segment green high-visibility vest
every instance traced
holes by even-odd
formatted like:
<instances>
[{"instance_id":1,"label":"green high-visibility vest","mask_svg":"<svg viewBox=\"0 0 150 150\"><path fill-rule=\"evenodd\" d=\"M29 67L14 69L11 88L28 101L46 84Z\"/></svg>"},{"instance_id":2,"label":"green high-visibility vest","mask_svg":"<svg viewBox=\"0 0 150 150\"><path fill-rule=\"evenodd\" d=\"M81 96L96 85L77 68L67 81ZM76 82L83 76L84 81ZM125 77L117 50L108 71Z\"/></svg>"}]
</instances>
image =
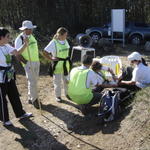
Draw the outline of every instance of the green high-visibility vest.
<instances>
[{"instance_id":1,"label":"green high-visibility vest","mask_svg":"<svg viewBox=\"0 0 150 150\"><path fill-rule=\"evenodd\" d=\"M87 76L89 71L89 69L83 69L85 70L76 68L72 70L70 74L70 80L68 86L68 94L72 101L73 101L78 104L87 104L92 100L93 96L92 90L91 88L87 88L86 85Z\"/></svg>"},{"instance_id":2,"label":"green high-visibility vest","mask_svg":"<svg viewBox=\"0 0 150 150\"><path fill-rule=\"evenodd\" d=\"M56 49L56 57L66 59L69 55L69 47L70 47L66 39L64 44L61 44L58 40L54 39L53 39L55 43ZM63 74L64 72L63 66L64 62L65 61L59 61L56 66L55 69L54 74ZM66 61L66 66L69 73L70 70L70 66L68 61Z\"/></svg>"},{"instance_id":3,"label":"green high-visibility vest","mask_svg":"<svg viewBox=\"0 0 150 150\"><path fill-rule=\"evenodd\" d=\"M32 34L31 36L30 34L29 40L29 44L27 48L25 49L21 55L28 61L36 62L39 61L39 53L38 48L37 41Z\"/></svg>"}]
</instances>

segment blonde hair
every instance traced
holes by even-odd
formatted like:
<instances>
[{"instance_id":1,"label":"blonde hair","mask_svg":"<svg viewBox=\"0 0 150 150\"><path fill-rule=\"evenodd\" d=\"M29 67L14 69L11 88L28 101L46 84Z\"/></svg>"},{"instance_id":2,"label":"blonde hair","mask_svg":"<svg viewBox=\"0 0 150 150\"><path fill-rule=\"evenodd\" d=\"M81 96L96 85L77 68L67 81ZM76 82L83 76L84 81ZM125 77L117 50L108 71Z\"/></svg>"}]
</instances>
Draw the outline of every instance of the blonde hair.
<instances>
[{"instance_id":1,"label":"blonde hair","mask_svg":"<svg viewBox=\"0 0 150 150\"><path fill-rule=\"evenodd\" d=\"M66 34L64 33L68 33L68 30L66 28L62 27L61 27L57 29L56 33L53 38L56 39L60 38L58 37L60 36Z\"/></svg>"}]
</instances>

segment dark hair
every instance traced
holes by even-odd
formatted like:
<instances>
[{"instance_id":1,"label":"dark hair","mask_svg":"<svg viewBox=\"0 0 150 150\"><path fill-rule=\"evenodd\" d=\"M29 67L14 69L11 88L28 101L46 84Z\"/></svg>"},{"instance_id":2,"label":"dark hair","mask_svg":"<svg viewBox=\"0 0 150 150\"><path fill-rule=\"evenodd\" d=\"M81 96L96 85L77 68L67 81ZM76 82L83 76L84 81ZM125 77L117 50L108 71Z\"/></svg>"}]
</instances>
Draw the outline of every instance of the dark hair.
<instances>
[{"instance_id":1,"label":"dark hair","mask_svg":"<svg viewBox=\"0 0 150 150\"><path fill-rule=\"evenodd\" d=\"M82 63L86 65L91 65L93 60L92 56L88 55L84 55L82 59Z\"/></svg>"},{"instance_id":2,"label":"dark hair","mask_svg":"<svg viewBox=\"0 0 150 150\"><path fill-rule=\"evenodd\" d=\"M6 29L2 27L0 27L0 40L1 38L1 37L5 37L7 33L8 35L9 31Z\"/></svg>"},{"instance_id":3,"label":"dark hair","mask_svg":"<svg viewBox=\"0 0 150 150\"><path fill-rule=\"evenodd\" d=\"M97 61L93 61L92 66L91 64L91 69L96 72L102 68L102 64L101 63Z\"/></svg>"},{"instance_id":4,"label":"dark hair","mask_svg":"<svg viewBox=\"0 0 150 150\"><path fill-rule=\"evenodd\" d=\"M143 57L142 59L141 57L141 60L143 64L143 65L148 66L148 65Z\"/></svg>"},{"instance_id":5,"label":"dark hair","mask_svg":"<svg viewBox=\"0 0 150 150\"><path fill-rule=\"evenodd\" d=\"M61 27L57 29L59 30L56 31L56 33L53 38L56 39L58 39L59 36L64 34L69 32L68 31L66 28L62 27Z\"/></svg>"}]
</instances>

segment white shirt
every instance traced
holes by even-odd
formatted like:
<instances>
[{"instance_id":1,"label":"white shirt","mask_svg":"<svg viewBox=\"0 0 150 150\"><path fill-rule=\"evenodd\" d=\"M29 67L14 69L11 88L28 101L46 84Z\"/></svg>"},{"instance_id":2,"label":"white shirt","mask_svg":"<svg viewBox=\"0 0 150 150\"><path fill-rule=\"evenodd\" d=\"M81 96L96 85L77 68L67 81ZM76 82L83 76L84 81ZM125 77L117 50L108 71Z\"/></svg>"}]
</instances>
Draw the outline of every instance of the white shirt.
<instances>
[{"instance_id":1,"label":"white shirt","mask_svg":"<svg viewBox=\"0 0 150 150\"><path fill-rule=\"evenodd\" d=\"M9 66L6 62L6 58L5 55L9 55L7 54L11 55L11 53L16 49L8 44L7 44L3 46L0 46L0 66L6 67Z\"/></svg>"},{"instance_id":2,"label":"white shirt","mask_svg":"<svg viewBox=\"0 0 150 150\"><path fill-rule=\"evenodd\" d=\"M19 35L18 36L15 41L15 48L18 50L22 47L23 43L21 36L22 36L24 40L25 37L29 37L31 35L27 36L26 34L22 33Z\"/></svg>"},{"instance_id":3,"label":"white shirt","mask_svg":"<svg viewBox=\"0 0 150 150\"><path fill-rule=\"evenodd\" d=\"M146 66L141 63L137 65L134 69L132 73L132 81L136 82L136 86L141 87L139 88L143 88L149 86L150 86L150 67Z\"/></svg>"},{"instance_id":4,"label":"white shirt","mask_svg":"<svg viewBox=\"0 0 150 150\"><path fill-rule=\"evenodd\" d=\"M8 44L7 44L3 46L0 46L0 66L5 67L7 67L11 65L6 63L6 59L5 55L9 55L7 54L11 55L11 53L16 49ZM3 76L4 70L0 70L0 83L1 83L5 82L3 80Z\"/></svg>"},{"instance_id":5,"label":"white shirt","mask_svg":"<svg viewBox=\"0 0 150 150\"><path fill-rule=\"evenodd\" d=\"M102 84L103 82L103 78L96 74L93 70L89 70L87 77L86 86L88 88L93 88L91 89L96 88L94 87L98 84ZM77 68L83 70L88 68L86 67L84 65L77 67ZM75 68L73 68L72 71L75 69L77 69Z\"/></svg>"},{"instance_id":6,"label":"white shirt","mask_svg":"<svg viewBox=\"0 0 150 150\"><path fill-rule=\"evenodd\" d=\"M52 54L53 57L56 57L56 53L57 51L56 46L54 40L51 40L48 45L44 48L45 51ZM60 41L60 40L58 41L62 44L65 44L65 41ZM69 44L68 43L68 45L69 45ZM69 47L70 49L70 46Z\"/></svg>"}]
</instances>

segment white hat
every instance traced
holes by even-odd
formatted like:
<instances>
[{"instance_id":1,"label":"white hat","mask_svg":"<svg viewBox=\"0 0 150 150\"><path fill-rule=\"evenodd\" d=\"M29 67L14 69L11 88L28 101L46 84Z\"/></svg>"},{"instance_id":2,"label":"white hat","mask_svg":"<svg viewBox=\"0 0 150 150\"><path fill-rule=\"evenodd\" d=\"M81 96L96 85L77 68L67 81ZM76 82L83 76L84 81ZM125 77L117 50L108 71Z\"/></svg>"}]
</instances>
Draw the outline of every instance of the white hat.
<instances>
[{"instance_id":1,"label":"white hat","mask_svg":"<svg viewBox=\"0 0 150 150\"><path fill-rule=\"evenodd\" d=\"M142 57L140 53L136 52L131 53L128 57L129 62L130 61L137 60L141 60Z\"/></svg>"},{"instance_id":2,"label":"white hat","mask_svg":"<svg viewBox=\"0 0 150 150\"><path fill-rule=\"evenodd\" d=\"M19 28L20 30L31 29L38 27L37 26L32 24L32 22L27 20L26 20L22 22L22 27Z\"/></svg>"}]
</instances>

